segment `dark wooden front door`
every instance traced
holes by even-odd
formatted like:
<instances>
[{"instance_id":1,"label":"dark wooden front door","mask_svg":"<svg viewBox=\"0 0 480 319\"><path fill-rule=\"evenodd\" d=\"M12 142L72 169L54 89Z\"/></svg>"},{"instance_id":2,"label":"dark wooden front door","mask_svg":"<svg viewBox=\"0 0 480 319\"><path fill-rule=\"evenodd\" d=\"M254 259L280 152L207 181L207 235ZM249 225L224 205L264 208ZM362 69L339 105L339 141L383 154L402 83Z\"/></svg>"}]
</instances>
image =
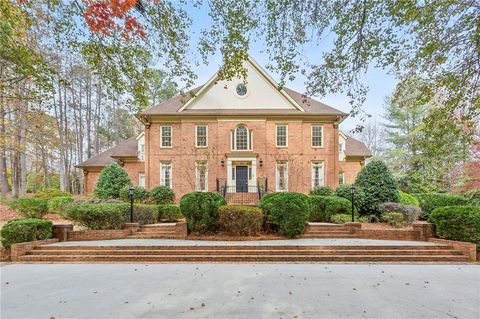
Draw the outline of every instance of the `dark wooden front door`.
<instances>
[{"instance_id":1,"label":"dark wooden front door","mask_svg":"<svg viewBox=\"0 0 480 319\"><path fill-rule=\"evenodd\" d=\"M248 167L246 166L236 166L236 192L240 192L245 193L243 192L248 192Z\"/></svg>"}]
</instances>

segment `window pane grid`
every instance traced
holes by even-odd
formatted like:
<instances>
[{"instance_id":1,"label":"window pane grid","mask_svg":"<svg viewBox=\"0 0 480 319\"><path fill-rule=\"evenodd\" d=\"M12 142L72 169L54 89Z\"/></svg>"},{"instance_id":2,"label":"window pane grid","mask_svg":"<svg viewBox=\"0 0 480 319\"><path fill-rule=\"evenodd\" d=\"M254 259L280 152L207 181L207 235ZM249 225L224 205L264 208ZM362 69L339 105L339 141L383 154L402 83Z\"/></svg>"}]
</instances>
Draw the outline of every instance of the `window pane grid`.
<instances>
[{"instance_id":1,"label":"window pane grid","mask_svg":"<svg viewBox=\"0 0 480 319\"><path fill-rule=\"evenodd\" d=\"M322 145L322 127L320 126L312 126L312 146L317 147L323 146Z\"/></svg>"},{"instance_id":2,"label":"window pane grid","mask_svg":"<svg viewBox=\"0 0 480 319\"><path fill-rule=\"evenodd\" d=\"M197 172L196 171L197 179L197 191L206 191L207 189L207 165L205 164L197 164L196 168Z\"/></svg>"},{"instance_id":3,"label":"window pane grid","mask_svg":"<svg viewBox=\"0 0 480 319\"><path fill-rule=\"evenodd\" d=\"M207 145L207 127L205 126L197 126L196 129L196 139L197 146L202 147L208 146Z\"/></svg>"},{"instance_id":4,"label":"window pane grid","mask_svg":"<svg viewBox=\"0 0 480 319\"><path fill-rule=\"evenodd\" d=\"M276 127L277 131L276 133L277 138L276 142L277 144L277 146L287 146L287 126L285 125L279 125Z\"/></svg>"},{"instance_id":5,"label":"window pane grid","mask_svg":"<svg viewBox=\"0 0 480 319\"><path fill-rule=\"evenodd\" d=\"M171 165L169 164L162 164L161 167L161 186L166 186L171 188L171 180L172 182L171 175Z\"/></svg>"},{"instance_id":6,"label":"window pane grid","mask_svg":"<svg viewBox=\"0 0 480 319\"><path fill-rule=\"evenodd\" d=\"M323 173L323 164L321 163L313 163L312 166L312 188L314 188L324 186Z\"/></svg>"},{"instance_id":7,"label":"window pane grid","mask_svg":"<svg viewBox=\"0 0 480 319\"><path fill-rule=\"evenodd\" d=\"M277 191L287 191L288 189L288 167L286 162L280 162L278 163L277 164Z\"/></svg>"},{"instance_id":8,"label":"window pane grid","mask_svg":"<svg viewBox=\"0 0 480 319\"><path fill-rule=\"evenodd\" d=\"M171 131L171 127L165 126L163 127L161 127L161 139L162 147L170 147L171 145L171 140L172 136Z\"/></svg>"},{"instance_id":9,"label":"window pane grid","mask_svg":"<svg viewBox=\"0 0 480 319\"><path fill-rule=\"evenodd\" d=\"M240 150L248 150L249 145L248 140L248 135L249 133L246 127L241 126L236 129L235 143L236 145L235 149Z\"/></svg>"}]
</instances>

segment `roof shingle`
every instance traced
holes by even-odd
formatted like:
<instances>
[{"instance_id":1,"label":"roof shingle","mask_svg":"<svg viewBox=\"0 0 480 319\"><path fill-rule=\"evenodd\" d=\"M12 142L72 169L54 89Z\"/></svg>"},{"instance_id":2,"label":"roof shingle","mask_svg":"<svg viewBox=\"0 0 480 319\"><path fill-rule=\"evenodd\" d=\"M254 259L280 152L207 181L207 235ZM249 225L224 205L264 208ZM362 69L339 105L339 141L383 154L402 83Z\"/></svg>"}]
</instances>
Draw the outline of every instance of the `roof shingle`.
<instances>
[{"instance_id":1,"label":"roof shingle","mask_svg":"<svg viewBox=\"0 0 480 319\"><path fill-rule=\"evenodd\" d=\"M75 166L80 168L87 167L103 167L107 165L113 161L113 157L128 157L137 156L138 148L138 144L136 138L132 137L107 150L96 155Z\"/></svg>"}]
</instances>

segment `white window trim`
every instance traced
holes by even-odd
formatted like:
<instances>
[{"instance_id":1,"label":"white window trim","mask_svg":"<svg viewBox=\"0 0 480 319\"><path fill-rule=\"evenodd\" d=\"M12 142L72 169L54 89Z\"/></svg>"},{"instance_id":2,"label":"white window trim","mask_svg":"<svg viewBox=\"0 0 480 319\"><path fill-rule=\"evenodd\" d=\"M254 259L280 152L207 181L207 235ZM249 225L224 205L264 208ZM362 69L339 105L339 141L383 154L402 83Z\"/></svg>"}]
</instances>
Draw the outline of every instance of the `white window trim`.
<instances>
[{"instance_id":1,"label":"white window trim","mask_svg":"<svg viewBox=\"0 0 480 319\"><path fill-rule=\"evenodd\" d=\"M245 152L249 151L253 151L253 143L254 137L253 130L249 129L248 126L244 125L240 125L236 127L231 131L230 141L231 145L231 150L234 151ZM246 128L247 130L247 149L243 150L238 150L236 147L236 131L238 127L239 127L242 126Z\"/></svg>"},{"instance_id":2,"label":"white window trim","mask_svg":"<svg viewBox=\"0 0 480 319\"><path fill-rule=\"evenodd\" d=\"M143 187L145 188L146 182L145 177L145 173L139 173L138 176L138 186ZM144 183L142 186L140 182L141 181L141 177L143 176Z\"/></svg>"},{"instance_id":3,"label":"white window trim","mask_svg":"<svg viewBox=\"0 0 480 319\"><path fill-rule=\"evenodd\" d=\"M324 146L324 132L323 125L319 124L312 124L311 127L311 147L314 148L323 148ZM313 128L315 127L320 127L321 129L321 145L319 146L314 146L313 143Z\"/></svg>"},{"instance_id":4,"label":"white window trim","mask_svg":"<svg viewBox=\"0 0 480 319\"><path fill-rule=\"evenodd\" d=\"M341 185L345 184L345 173L346 172L342 171L340 172L339 173L339 184ZM340 177L342 177L342 183L340 183Z\"/></svg>"},{"instance_id":5,"label":"white window trim","mask_svg":"<svg viewBox=\"0 0 480 319\"><path fill-rule=\"evenodd\" d=\"M276 191L279 192L288 192L289 177L288 175L289 169L288 165L288 161L283 162L285 163L281 163L277 162L275 167L276 181ZM286 173L285 175L286 181L285 186L286 184L286 189L282 190L280 188L280 182L279 171L278 169L279 165L285 165L286 169Z\"/></svg>"},{"instance_id":6,"label":"white window trim","mask_svg":"<svg viewBox=\"0 0 480 319\"><path fill-rule=\"evenodd\" d=\"M160 127L160 148L172 148L173 146L173 127L170 125L163 125L161 126ZM165 127L170 127L170 137L171 141L170 146L163 146L162 143L163 143L162 130Z\"/></svg>"},{"instance_id":7,"label":"white window trim","mask_svg":"<svg viewBox=\"0 0 480 319\"><path fill-rule=\"evenodd\" d=\"M286 124L277 124L275 127L275 143L277 148L287 148L288 146L288 125ZM282 146L283 145L278 145L278 127L280 126L285 126L286 128L286 145Z\"/></svg>"},{"instance_id":8,"label":"white window trim","mask_svg":"<svg viewBox=\"0 0 480 319\"><path fill-rule=\"evenodd\" d=\"M171 163L162 163L164 162L160 163L160 186L166 186L172 189L173 183L173 168ZM161 169L165 166L169 166L170 168L170 185L165 185L165 183L163 173L163 169Z\"/></svg>"},{"instance_id":9,"label":"white window trim","mask_svg":"<svg viewBox=\"0 0 480 319\"><path fill-rule=\"evenodd\" d=\"M140 162L144 162L145 160L145 144L139 144L140 145L140 149L138 151L138 159ZM141 146L143 145L143 153L141 150Z\"/></svg>"},{"instance_id":10,"label":"white window trim","mask_svg":"<svg viewBox=\"0 0 480 319\"><path fill-rule=\"evenodd\" d=\"M195 125L195 147L198 148L204 148L208 147L208 125L199 124L201 125ZM198 143L198 133L197 131L198 127L205 127L206 129L206 145L204 146L199 146Z\"/></svg>"},{"instance_id":11,"label":"white window trim","mask_svg":"<svg viewBox=\"0 0 480 319\"><path fill-rule=\"evenodd\" d=\"M313 161L315 162L311 162L311 187L312 191L315 187L320 187L325 186L325 163L322 161ZM317 166L321 166L323 174L322 178L322 182L321 185L315 186L314 171L314 167Z\"/></svg>"},{"instance_id":12,"label":"white window trim","mask_svg":"<svg viewBox=\"0 0 480 319\"><path fill-rule=\"evenodd\" d=\"M195 165L195 171L196 183L195 187L196 191L199 191L208 192L208 164L206 163L200 163L196 162ZM205 189L203 190L201 190L199 183L200 180L199 175L199 168L200 166L204 166L205 168Z\"/></svg>"}]
</instances>

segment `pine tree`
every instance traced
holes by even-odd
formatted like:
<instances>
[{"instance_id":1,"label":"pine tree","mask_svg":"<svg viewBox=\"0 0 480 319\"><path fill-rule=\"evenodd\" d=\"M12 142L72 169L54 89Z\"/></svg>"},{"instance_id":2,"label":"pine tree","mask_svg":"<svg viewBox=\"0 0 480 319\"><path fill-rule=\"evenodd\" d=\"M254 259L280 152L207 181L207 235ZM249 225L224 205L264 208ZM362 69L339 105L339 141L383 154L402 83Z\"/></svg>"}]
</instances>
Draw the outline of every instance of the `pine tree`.
<instances>
[{"instance_id":1,"label":"pine tree","mask_svg":"<svg viewBox=\"0 0 480 319\"><path fill-rule=\"evenodd\" d=\"M95 186L94 193L95 196L106 199L109 198L119 198L120 190L124 187L131 184L130 178L127 173L117 162L113 162L107 166L102 170L100 175Z\"/></svg>"}]
</instances>

